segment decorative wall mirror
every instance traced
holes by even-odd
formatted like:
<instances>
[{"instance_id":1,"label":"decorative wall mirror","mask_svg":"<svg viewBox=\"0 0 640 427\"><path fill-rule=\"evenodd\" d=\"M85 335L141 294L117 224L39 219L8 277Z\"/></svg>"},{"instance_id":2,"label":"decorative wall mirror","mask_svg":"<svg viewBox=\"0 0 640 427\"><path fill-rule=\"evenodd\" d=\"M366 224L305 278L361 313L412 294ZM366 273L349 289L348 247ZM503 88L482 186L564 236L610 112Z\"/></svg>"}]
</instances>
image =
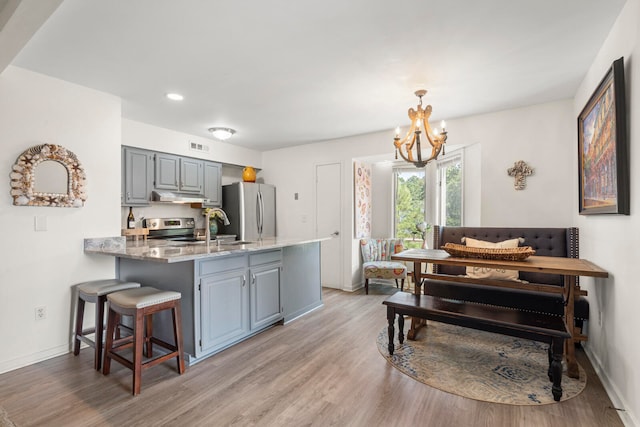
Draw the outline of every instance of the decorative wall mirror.
<instances>
[{"instance_id":1,"label":"decorative wall mirror","mask_svg":"<svg viewBox=\"0 0 640 427\"><path fill-rule=\"evenodd\" d=\"M13 166L11 174L11 193L14 205L25 206L78 207L82 207L87 198L85 191L85 183L86 175L75 154L60 145L48 144L42 144L28 149L21 154Z\"/></svg>"}]
</instances>

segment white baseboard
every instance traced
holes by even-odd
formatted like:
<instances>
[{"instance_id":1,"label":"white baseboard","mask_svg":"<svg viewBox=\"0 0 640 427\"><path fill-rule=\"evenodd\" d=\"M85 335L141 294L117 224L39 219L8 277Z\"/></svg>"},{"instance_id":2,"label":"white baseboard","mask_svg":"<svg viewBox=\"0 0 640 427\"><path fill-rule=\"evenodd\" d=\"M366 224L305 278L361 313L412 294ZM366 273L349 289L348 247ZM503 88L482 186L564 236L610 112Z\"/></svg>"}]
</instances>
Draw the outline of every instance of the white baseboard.
<instances>
[{"instance_id":1,"label":"white baseboard","mask_svg":"<svg viewBox=\"0 0 640 427\"><path fill-rule=\"evenodd\" d=\"M597 357L590 349L588 345L583 346L583 347L588 358L601 381L614 407L622 409L617 412L626 427L640 427L637 418L629 408L629 406L621 396L617 388L610 379L603 369L599 359Z\"/></svg>"},{"instance_id":2,"label":"white baseboard","mask_svg":"<svg viewBox=\"0 0 640 427\"><path fill-rule=\"evenodd\" d=\"M0 361L0 374L24 367L36 363L55 357L69 353L69 345L63 345L48 349L21 357L4 361Z\"/></svg>"}]
</instances>

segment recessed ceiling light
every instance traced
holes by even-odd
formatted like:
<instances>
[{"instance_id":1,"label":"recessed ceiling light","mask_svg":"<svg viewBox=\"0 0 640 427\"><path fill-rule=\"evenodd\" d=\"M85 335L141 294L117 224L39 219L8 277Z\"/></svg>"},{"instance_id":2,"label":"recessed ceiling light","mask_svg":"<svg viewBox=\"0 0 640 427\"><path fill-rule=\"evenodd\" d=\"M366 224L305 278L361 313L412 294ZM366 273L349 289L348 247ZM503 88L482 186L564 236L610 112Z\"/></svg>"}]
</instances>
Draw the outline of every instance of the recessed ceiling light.
<instances>
[{"instance_id":1,"label":"recessed ceiling light","mask_svg":"<svg viewBox=\"0 0 640 427\"><path fill-rule=\"evenodd\" d=\"M215 138L219 140L224 141L228 139L236 133L234 129L222 127L213 127L208 129L208 131L212 133Z\"/></svg>"},{"instance_id":2,"label":"recessed ceiling light","mask_svg":"<svg viewBox=\"0 0 640 427\"><path fill-rule=\"evenodd\" d=\"M183 95L176 93L167 93L166 96L168 99L176 101L181 101L184 99Z\"/></svg>"}]
</instances>

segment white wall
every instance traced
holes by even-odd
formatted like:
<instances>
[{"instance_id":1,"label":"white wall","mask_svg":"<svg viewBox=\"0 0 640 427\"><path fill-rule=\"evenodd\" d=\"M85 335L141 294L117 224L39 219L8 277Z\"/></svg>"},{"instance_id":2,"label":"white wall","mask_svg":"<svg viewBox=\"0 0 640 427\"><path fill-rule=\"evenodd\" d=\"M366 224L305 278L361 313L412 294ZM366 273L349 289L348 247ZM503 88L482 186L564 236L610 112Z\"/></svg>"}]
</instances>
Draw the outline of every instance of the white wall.
<instances>
[{"instance_id":1,"label":"white wall","mask_svg":"<svg viewBox=\"0 0 640 427\"><path fill-rule=\"evenodd\" d=\"M477 116L448 120L449 144L470 145L465 155L465 220L467 225L497 226L541 226L566 227L572 224L573 179L575 156L573 105L570 99L555 102ZM314 164L340 161L343 165L343 214L343 254L346 260L343 275L342 289L351 290L361 287L360 260L356 242L353 238L353 159L378 156L393 160L393 130L265 152L263 158L265 180L278 186L278 234L285 236L315 237L315 223ZM392 186L384 181L383 171L391 172L391 168L379 165L374 169L373 184L373 207L372 216L376 233L390 233L392 229L378 223L379 218L392 219L388 204L391 199ZM517 192L514 188L514 179L508 176L507 171L517 160L524 160L535 169L534 175L528 178L526 190ZM295 191L300 194L299 201L292 198ZM311 223L302 222L303 217L311 218Z\"/></svg>"},{"instance_id":2,"label":"white wall","mask_svg":"<svg viewBox=\"0 0 640 427\"><path fill-rule=\"evenodd\" d=\"M0 219L4 244L1 250L0 285L0 373L69 352L71 339L72 305L71 286L82 281L115 277L115 258L96 255L84 255L83 238L118 236L123 225L122 214L128 209L120 207L121 171L121 144L228 163L261 166L261 154L256 151L122 119L119 98L9 65L0 75L0 129L3 145L0 161L6 177L6 190L0 198ZM9 193L9 173L18 156L29 147L44 143L60 144L77 155L86 173L88 200L83 208L16 207ZM185 215L198 217L198 211L185 206L154 205L135 210L137 217ZM241 168L223 166L223 184L241 179ZM201 156L187 149L189 140L210 145L209 155ZM40 232L33 231L35 216L46 216L49 230ZM45 320L35 321L35 308L39 306L46 306L47 316ZM84 314L89 326L92 321L93 311L90 304Z\"/></svg>"},{"instance_id":3,"label":"white wall","mask_svg":"<svg viewBox=\"0 0 640 427\"><path fill-rule=\"evenodd\" d=\"M640 23L640 6L636 0L627 2L605 43L589 69L575 96L572 116L576 118L614 60L624 56L625 67L626 94L629 147L631 215L600 215L578 216L578 172L576 163L572 172L573 204L573 222L580 228L581 256L591 260L610 272L610 277L605 280L582 279L582 283L589 293L590 309L589 340L586 344L586 350L616 407L625 408L624 412L619 413L627 425L640 425L640 342L637 338L638 325L637 304L640 299L640 288L635 267L638 261L638 243L640 239L640 182L637 171L640 167L640 133L638 126L640 122L640 35L637 30ZM572 140L577 141L575 130Z\"/></svg>"},{"instance_id":4,"label":"white wall","mask_svg":"<svg viewBox=\"0 0 640 427\"><path fill-rule=\"evenodd\" d=\"M575 119L573 115L571 99L448 121L449 139L464 145L472 145L465 153L465 225L496 226L566 227L572 225L572 205L575 156ZM518 160L523 160L534 169L534 174L526 178L526 189L518 191L514 189L514 178L508 176L507 171ZM478 204L480 211L480 223L476 223ZM474 194L479 185L480 194Z\"/></svg>"},{"instance_id":5,"label":"white wall","mask_svg":"<svg viewBox=\"0 0 640 427\"><path fill-rule=\"evenodd\" d=\"M10 66L0 76L0 126L3 148L0 155L6 190L0 193L0 220L2 228L0 306L0 373L68 352L71 333L71 285L86 280L114 277L114 259L88 256L83 253L83 238L88 237L119 235L120 231L120 148L121 106L119 98ZM83 208L15 207L9 193L9 172L19 155L28 148L43 143L60 144L76 154L86 173L88 200ZM34 232L35 216L46 216L48 231ZM46 306L47 316L46 320L36 321L34 311L36 306Z\"/></svg>"},{"instance_id":6,"label":"white wall","mask_svg":"<svg viewBox=\"0 0 640 427\"><path fill-rule=\"evenodd\" d=\"M371 202L372 206L371 231L371 237L376 238L382 238L391 237L393 232L393 180L392 176L393 170L393 163L389 161L376 163L371 164L371 170L372 174L371 179L371 193L372 197Z\"/></svg>"},{"instance_id":7,"label":"white wall","mask_svg":"<svg viewBox=\"0 0 640 427\"><path fill-rule=\"evenodd\" d=\"M208 160L240 166L245 166L249 165L260 169L262 161L261 152L233 145L234 144L201 137L126 119L122 119L122 145L131 146ZM209 148L209 152L194 151L189 148L191 141Z\"/></svg>"}]
</instances>

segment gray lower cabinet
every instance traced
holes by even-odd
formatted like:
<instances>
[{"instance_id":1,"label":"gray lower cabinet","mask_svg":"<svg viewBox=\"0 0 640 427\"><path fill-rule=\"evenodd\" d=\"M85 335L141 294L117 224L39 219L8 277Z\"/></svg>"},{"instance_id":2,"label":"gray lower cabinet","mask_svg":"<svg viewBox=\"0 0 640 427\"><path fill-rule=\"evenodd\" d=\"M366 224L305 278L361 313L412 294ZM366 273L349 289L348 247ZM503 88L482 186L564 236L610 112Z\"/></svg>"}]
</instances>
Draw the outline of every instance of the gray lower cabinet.
<instances>
[{"instance_id":1,"label":"gray lower cabinet","mask_svg":"<svg viewBox=\"0 0 640 427\"><path fill-rule=\"evenodd\" d=\"M245 269L211 275L201 279L200 284L201 338L200 345L202 353L207 353L236 341L249 333L249 291L246 282Z\"/></svg>"},{"instance_id":2,"label":"gray lower cabinet","mask_svg":"<svg viewBox=\"0 0 640 427\"><path fill-rule=\"evenodd\" d=\"M276 249L247 254L228 256L199 261L196 269L199 273L200 331L199 354L207 354L219 351L277 322L282 319L282 312L280 288L280 277L282 257L282 249Z\"/></svg>"},{"instance_id":3,"label":"gray lower cabinet","mask_svg":"<svg viewBox=\"0 0 640 427\"><path fill-rule=\"evenodd\" d=\"M172 263L161 263L138 259L118 258L117 265L118 277L124 280L136 281L146 286L181 292L182 320L184 347L189 363L195 363L249 337L282 320L288 321L322 305L320 281L320 242L258 251L235 253L196 260ZM167 312L154 316L154 334L169 342L173 342L171 319Z\"/></svg>"},{"instance_id":4,"label":"gray lower cabinet","mask_svg":"<svg viewBox=\"0 0 640 427\"><path fill-rule=\"evenodd\" d=\"M283 318L283 311L281 293L280 280L282 268L282 250L279 249L274 251L268 251L250 256L250 276L251 284L250 288L251 318L250 327L252 331L263 328L277 322Z\"/></svg>"},{"instance_id":5,"label":"gray lower cabinet","mask_svg":"<svg viewBox=\"0 0 640 427\"><path fill-rule=\"evenodd\" d=\"M149 205L153 181L153 152L141 149L126 147L122 147L122 185L121 204L127 206L134 206Z\"/></svg>"}]
</instances>

